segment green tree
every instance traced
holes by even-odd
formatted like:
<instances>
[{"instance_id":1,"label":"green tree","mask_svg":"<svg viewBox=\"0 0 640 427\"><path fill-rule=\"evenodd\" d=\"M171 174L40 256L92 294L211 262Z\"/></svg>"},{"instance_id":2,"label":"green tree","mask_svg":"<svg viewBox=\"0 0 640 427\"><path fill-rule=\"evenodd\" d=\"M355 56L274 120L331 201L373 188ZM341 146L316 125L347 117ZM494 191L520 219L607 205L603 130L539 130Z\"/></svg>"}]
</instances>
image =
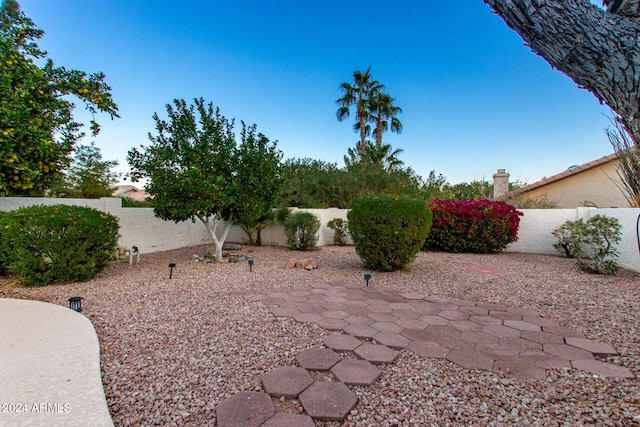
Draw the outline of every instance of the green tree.
<instances>
[{"instance_id":1,"label":"green tree","mask_svg":"<svg viewBox=\"0 0 640 427\"><path fill-rule=\"evenodd\" d=\"M48 194L54 197L69 197L88 198L92 199L96 198L112 196L117 182L121 174L111 170L118 165L118 161L103 161L100 149L96 147L94 142L87 146L83 145L77 145L75 151L74 162L66 175L61 175L60 184L54 185Z\"/></svg>"},{"instance_id":2,"label":"green tree","mask_svg":"<svg viewBox=\"0 0 640 427\"><path fill-rule=\"evenodd\" d=\"M128 154L128 162L131 167L133 181L145 177L150 180L144 189L154 198L154 214L161 219L178 222L198 219L206 228L215 244L216 260L222 259L222 246L235 219L242 216L261 196L267 198L272 196L260 190L263 175L278 175L279 152L275 150L276 142L270 143L264 135L256 133L256 127L242 124L241 140L238 146L233 129L235 123L222 116L219 109L199 98L194 100L195 105L187 105L184 100L176 100L166 106L168 120L161 119L156 112L153 117L156 124L156 135L149 134L151 146L131 149ZM264 161L271 166L257 169L254 161L262 153L270 153ZM219 226L222 230L218 236Z\"/></svg>"},{"instance_id":3,"label":"green tree","mask_svg":"<svg viewBox=\"0 0 640 427\"><path fill-rule=\"evenodd\" d=\"M73 113L76 104L69 102L69 95L74 95L94 117L90 122L93 135L97 135L100 128L95 119L95 113L106 112L112 119L117 116L117 105L112 101L111 89L105 82L103 73L88 74L84 72L55 66L45 51L39 49L36 42L45 32L36 28L33 22L20 11L19 4L14 0L4 0L0 12L0 63L2 67L0 73L0 196L13 195L40 195L55 182L58 175L69 167L75 143L83 136L82 125L74 120ZM42 66L36 64L43 62Z\"/></svg>"},{"instance_id":4,"label":"green tree","mask_svg":"<svg viewBox=\"0 0 640 427\"><path fill-rule=\"evenodd\" d=\"M243 122L243 129L241 135L241 143L237 152L238 162L239 167L235 176L242 193L241 202L243 206L238 210L235 221L247 234L250 244L261 245L261 230L265 228L270 224L273 217L272 209L276 206L282 185L282 167L281 163L282 153L276 149L276 144L271 144L267 137L260 133L256 134L256 126L245 127Z\"/></svg>"},{"instance_id":5,"label":"green tree","mask_svg":"<svg viewBox=\"0 0 640 427\"><path fill-rule=\"evenodd\" d=\"M376 93L380 92L384 86L377 81L371 78L370 67L365 71L356 70L353 74L351 83L347 82L340 83L340 88L344 95L335 102L339 105L336 115L338 120L342 121L349 117L351 107L355 106L356 114L354 127L354 131L360 132L359 151L363 158L363 166L366 147L366 138L370 133L370 127L368 124L371 120L369 103Z\"/></svg>"}]
</instances>

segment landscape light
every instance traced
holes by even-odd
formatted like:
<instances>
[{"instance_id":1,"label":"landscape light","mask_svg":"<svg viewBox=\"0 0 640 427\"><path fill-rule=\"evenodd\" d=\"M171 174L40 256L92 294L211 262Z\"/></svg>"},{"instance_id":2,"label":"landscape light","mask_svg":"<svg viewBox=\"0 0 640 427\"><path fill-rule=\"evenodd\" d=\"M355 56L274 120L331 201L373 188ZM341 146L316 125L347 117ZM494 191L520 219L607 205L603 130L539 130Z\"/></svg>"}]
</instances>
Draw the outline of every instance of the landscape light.
<instances>
[{"instance_id":1,"label":"landscape light","mask_svg":"<svg viewBox=\"0 0 640 427\"><path fill-rule=\"evenodd\" d=\"M81 303L82 297L72 297L68 299L69 303L69 308L77 312L82 312Z\"/></svg>"},{"instance_id":2,"label":"landscape light","mask_svg":"<svg viewBox=\"0 0 640 427\"><path fill-rule=\"evenodd\" d=\"M369 284L369 280L371 279L371 274L364 274L364 279L366 282L366 283L367 288Z\"/></svg>"},{"instance_id":3,"label":"landscape light","mask_svg":"<svg viewBox=\"0 0 640 427\"><path fill-rule=\"evenodd\" d=\"M249 268L251 273L252 270L252 266L254 265L254 260L250 259L248 261Z\"/></svg>"},{"instance_id":4,"label":"landscape light","mask_svg":"<svg viewBox=\"0 0 640 427\"><path fill-rule=\"evenodd\" d=\"M172 278L172 274L173 270L176 266L176 264L175 263L171 263L169 264L170 272L169 279L171 279Z\"/></svg>"}]
</instances>

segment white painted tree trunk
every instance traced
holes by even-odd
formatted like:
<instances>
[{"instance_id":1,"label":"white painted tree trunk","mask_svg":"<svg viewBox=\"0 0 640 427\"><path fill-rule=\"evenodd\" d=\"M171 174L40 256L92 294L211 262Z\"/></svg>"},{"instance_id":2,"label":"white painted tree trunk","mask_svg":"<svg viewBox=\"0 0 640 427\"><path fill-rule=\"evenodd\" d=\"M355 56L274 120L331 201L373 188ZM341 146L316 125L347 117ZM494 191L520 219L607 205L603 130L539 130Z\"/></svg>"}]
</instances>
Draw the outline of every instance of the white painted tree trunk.
<instances>
[{"instance_id":1,"label":"white painted tree trunk","mask_svg":"<svg viewBox=\"0 0 640 427\"><path fill-rule=\"evenodd\" d=\"M218 215L211 215L213 216L202 217L198 216L198 219L203 223L207 230L215 245L215 258L218 262L222 261L222 251L224 243L233 224L232 217L226 220L222 233L219 239L217 233L217 229L219 225L223 222L222 218Z\"/></svg>"},{"instance_id":2,"label":"white painted tree trunk","mask_svg":"<svg viewBox=\"0 0 640 427\"><path fill-rule=\"evenodd\" d=\"M587 89L619 115L619 119L628 131L636 145L640 145L640 44L638 38L640 31L640 19L633 16L609 13L592 4L589 0L483 0L504 20L506 24L520 35L528 46L555 68L567 75L580 87ZM628 0L629 4L638 2ZM624 11L630 9L625 6Z\"/></svg>"}]
</instances>

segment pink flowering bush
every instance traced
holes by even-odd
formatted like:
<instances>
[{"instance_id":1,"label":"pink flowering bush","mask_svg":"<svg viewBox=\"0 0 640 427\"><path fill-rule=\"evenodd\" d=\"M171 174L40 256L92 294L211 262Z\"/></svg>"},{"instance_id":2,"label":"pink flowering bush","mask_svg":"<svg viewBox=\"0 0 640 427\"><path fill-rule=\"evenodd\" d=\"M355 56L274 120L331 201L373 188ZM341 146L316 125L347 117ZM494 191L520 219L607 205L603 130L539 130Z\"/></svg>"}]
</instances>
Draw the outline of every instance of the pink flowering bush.
<instances>
[{"instance_id":1,"label":"pink flowering bush","mask_svg":"<svg viewBox=\"0 0 640 427\"><path fill-rule=\"evenodd\" d=\"M502 201L481 200L459 201L448 201L435 198L427 203L433 214L432 227L424 247L425 250L440 250L450 252L488 253L505 249L508 244L516 241L520 219L523 213L512 206Z\"/></svg>"}]
</instances>

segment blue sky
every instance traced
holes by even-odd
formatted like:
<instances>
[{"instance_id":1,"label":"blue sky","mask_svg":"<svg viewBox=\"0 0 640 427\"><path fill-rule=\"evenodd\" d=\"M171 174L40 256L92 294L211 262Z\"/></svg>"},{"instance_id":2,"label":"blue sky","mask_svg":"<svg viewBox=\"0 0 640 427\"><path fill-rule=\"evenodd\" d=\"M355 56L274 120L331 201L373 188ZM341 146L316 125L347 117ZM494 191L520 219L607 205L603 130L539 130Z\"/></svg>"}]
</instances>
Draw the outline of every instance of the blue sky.
<instances>
[{"instance_id":1,"label":"blue sky","mask_svg":"<svg viewBox=\"0 0 640 427\"><path fill-rule=\"evenodd\" d=\"M351 79L354 70L370 68L373 77L383 83L404 112L399 117L405 129L401 134L386 134L384 141L404 150L399 158L425 178L432 169L454 183L489 178L500 168L505 168L513 181L532 182L613 152L603 130L609 125L609 108L599 104L595 97L532 53L512 30L480 0L432 2L418 1L306 1L130 0L23 0L20 7L46 33L40 43L57 65L89 72L104 71L122 117L111 122L107 116L98 116L103 132L96 138L85 137L84 145L94 139L105 160L119 160L119 171L128 171L126 152L134 146L149 145L147 134L154 131L153 112L164 115L166 104L177 98L202 97L218 106L226 117L251 123L272 140L277 140L285 158L307 157L343 164L343 156L358 140L350 121L338 122L335 115L340 83Z\"/></svg>"}]
</instances>

